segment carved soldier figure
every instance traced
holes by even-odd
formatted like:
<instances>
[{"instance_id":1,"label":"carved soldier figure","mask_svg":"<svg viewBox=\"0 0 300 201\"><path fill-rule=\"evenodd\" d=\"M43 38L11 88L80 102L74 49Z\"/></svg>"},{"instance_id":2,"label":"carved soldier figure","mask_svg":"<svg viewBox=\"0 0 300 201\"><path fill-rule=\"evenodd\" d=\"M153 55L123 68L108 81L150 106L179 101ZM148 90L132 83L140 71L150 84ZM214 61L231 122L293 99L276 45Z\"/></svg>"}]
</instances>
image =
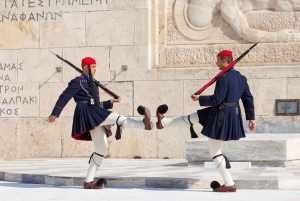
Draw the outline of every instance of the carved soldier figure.
<instances>
[{"instance_id":1,"label":"carved soldier figure","mask_svg":"<svg viewBox=\"0 0 300 201\"><path fill-rule=\"evenodd\" d=\"M120 128L136 128L150 130L152 129L152 123L150 120L151 115L149 111L146 107L140 106L138 109L139 113L144 115L144 120L139 121L119 115L108 110L112 108L114 103L120 102L121 98L100 102L98 87L94 86L90 78L95 75L96 69L96 62L92 57L87 57L82 60L81 65L84 73L69 82L68 86L59 97L51 114L49 117L49 122L53 122L57 118L58 118L63 109L70 99L73 98L76 103L76 106L73 119L72 138L76 140L93 141L95 149L95 152L91 156L89 162L90 163L87 175L83 186L86 189L102 189L106 183L106 179L101 179L96 182L94 181L94 177L105 155L106 149L106 137L111 135L109 126L115 124L116 124L120 133Z\"/></svg>"},{"instance_id":2,"label":"carved soldier figure","mask_svg":"<svg viewBox=\"0 0 300 201\"><path fill-rule=\"evenodd\" d=\"M210 156L211 156L218 170L222 175L225 184L222 186L214 184L217 182L212 182L212 187L215 192L235 192L236 188L229 171L230 165L229 160L221 152L226 141L237 140L246 136L243 128L241 111L239 103L240 98L242 100L246 115L246 119L249 120L249 128L252 132L256 126L255 120L253 96L251 94L249 87L247 83L247 79L238 72L233 67L228 71L217 78L214 94L210 96L198 95L191 94L192 101L199 101L200 106L207 106L207 107L187 116L183 116L173 119L166 118L162 115L168 111L168 106L164 105L158 106L156 114L158 120L156 124L157 128L161 129L169 127L179 127L190 126L199 123L203 126L201 133L208 138ZM222 50L217 56L217 61L216 63L220 71L225 68L233 61L232 52L228 50ZM191 128L192 133L194 132L191 126Z\"/></svg>"},{"instance_id":3,"label":"carved soldier figure","mask_svg":"<svg viewBox=\"0 0 300 201\"><path fill-rule=\"evenodd\" d=\"M223 18L228 22L236 33L242 38L247 41L252 42L256 42L265 37L262 42L287 42L300 41L300 30L286 29L281 30L273 32L264 31L253 28L250 27L244 13L251 11L264 10L271 10L287 12L300 11L300 0L190 0L187 9L187 16L189 21L192 25L200 30L205 27L211 23L213 19L213 15L220 13Z\"/></svg>"}]
</instances>

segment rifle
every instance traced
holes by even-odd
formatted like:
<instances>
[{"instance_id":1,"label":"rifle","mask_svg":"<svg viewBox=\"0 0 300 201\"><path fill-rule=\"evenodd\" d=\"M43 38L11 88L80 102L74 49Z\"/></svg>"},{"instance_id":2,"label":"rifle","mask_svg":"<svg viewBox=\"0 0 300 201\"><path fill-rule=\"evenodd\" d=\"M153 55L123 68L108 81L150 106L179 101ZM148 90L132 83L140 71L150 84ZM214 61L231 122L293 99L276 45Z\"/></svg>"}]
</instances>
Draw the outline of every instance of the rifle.
<instances>
[{"instance_id":1,"label":"rifle","mask_svg":"<svg viewBox=\"0 0 300 201\"><path fill-rule=\"evenodd\" d=\"M93 82L105 92L109 95L116 99L118 99L119 96L114 93L108 89L98 81L96 79L92 78ZM56 56L58 58L69 65L77 71L82 74L83 72L83 71L67 60L64 59L58 55L54 53L49 50L49 52L50 52Z\"/></svg>"},{"instance_id":2,"label":"rifle","mask_svg":"<svg viewBox=\"0 0 300 201\"><path fill-rule=\"evenodd\" d=\"M264 37L262 39L253 45L246 51L240 56L235 60L233 61L225 68L210 81L201 88L196 92L195 91L194 95L199 95L207 88L214 83L217 79L219 77L226 72L233 66L238 62L246 55L248 54L250 50L254 48Z\"/></svg>"}]
</instances>

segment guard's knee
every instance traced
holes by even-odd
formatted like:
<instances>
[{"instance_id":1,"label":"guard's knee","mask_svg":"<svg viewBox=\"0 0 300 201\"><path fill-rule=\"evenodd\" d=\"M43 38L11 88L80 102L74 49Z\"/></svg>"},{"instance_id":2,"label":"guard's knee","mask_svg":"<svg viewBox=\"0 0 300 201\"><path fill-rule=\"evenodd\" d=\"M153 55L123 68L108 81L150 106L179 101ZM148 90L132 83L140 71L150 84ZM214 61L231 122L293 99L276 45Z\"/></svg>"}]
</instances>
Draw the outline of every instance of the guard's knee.
<instances>
[{"instance_id":1,"label":"guard's knee","mask_svg":"<svg viewBox=\"0 0 300 201\"><path fill-rule=\"evenodd\" d=\"M230 169L231 167L230 163L228 159L225 155L221 154L220 154L218 155L217 155L212 158L213 160L221 156L223 156L224 159L226 164L226 169ZM217 168L220 166L223 161L223 159L218 166Z\"/></svg>"},{"instance_id":2,"label":"guard's knee","mask_svg":"<svg viewBox=\"0 0 300 201\"><path fill-rule=\"evenodd\" d=\"M91 160L98 166L100 166L100 164L102 160L104 157L104 155L99 154L95 152L93 152L90 157L89 162L90 164Z\"/></svg>"}]
</instances>

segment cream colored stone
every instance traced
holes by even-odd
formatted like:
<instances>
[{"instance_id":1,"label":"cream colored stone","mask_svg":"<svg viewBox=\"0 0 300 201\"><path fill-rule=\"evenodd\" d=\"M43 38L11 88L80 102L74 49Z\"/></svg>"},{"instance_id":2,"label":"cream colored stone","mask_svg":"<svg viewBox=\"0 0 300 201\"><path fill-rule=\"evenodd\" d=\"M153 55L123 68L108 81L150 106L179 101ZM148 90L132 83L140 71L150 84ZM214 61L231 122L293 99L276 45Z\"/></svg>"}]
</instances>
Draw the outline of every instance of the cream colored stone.
<instances>
[{"instance_id":1,"label":"cream colored stone","mask_svg":"<svg viewBox=\"0 0 300 201\"><path fill-rule=\"evenodd\" d=\"M29 21L17 21L19 22L2 20L1 23L0 33L1 37L0 46L1 49L8 49L29 48L39 48L40 39L40 35L39 22L33 21L27 22Z\"/></svg>"},{"instance_id":2,"label":"cream colored stone","mask_svg":"<svg viewBox=\"0 0 300 201\"><path fill-rule=\"evenodd\" d=\"M111 49L110 58L111 69L115 76L115 81L127 81L148 80L158 80L158 70L148 70L148 46L144 45L139 46L116 46ZM127 65L129 70L125 70L127 71L122 70L122 65Z\"/></svg>"},{"instance_id":3,"label":"cream colored stone","mask_svg":"<svg viewBox=\"0 0 300 201\"><path fill-rule=\"evenodd\" d=\"M18 69L22 68L22 63L18 63L17 56L17 51L13 50L0 50L0 83L13 83L17 82Z\"/></svg>"},{"instance_id":4,"label":"cream colored stone","mask_svg":"<svg viewBox=\"0 0 300 201\"><path fill-rule=\"evenodd\" d=\"M86 45L85 18L85 12L73 12L71 13L63 13L63 18L59 18L55 20L46 20L40 22L40 48L53 47L78 47Z\"/></svg>"},{"instance_id":5,"label":"cream colored stone","mask_svg":"<svg viewBox=\"0 0 300 201\"><path fill-rule=\"evenodd\" d=\"M248 79L254 79L267 78L271 79L278 78L295 78L300 77L300 70L298 66L297 65L293 66L287 66L276 64L274 62L274 66L266 66L260 67L250 66L245 66L237 65L236 70L238 71Z\"/></svg>"},{"instance_id":6,"label":"cream colored stone","mask_svg":"<svg viewBox=\"0 0 300 201\"><path fill-rule=\"evenodd\" d=\"M122 132L122 136L120 140L115 140L115 139L114 135L109 138L109 147L108 152L110 156L110 157L117 158L131 158L135 157L148 158L157 158L157 151L158 153L157 147L158 141L156 135L156 130L149 131L145 130L137 129L129 129L124 128ZM112 132L115 133L115 127Z\"/></svg>"},{"instance_id":7,"label":"cream colored stone","mask_svg":"<svg viewBox=\"0 0 300 201\"><path fill-rule=\"evenodd\" d=\"M275 115L275 99L287 99L287 79L285 78L279 79L281 78L277 78L275 79L248 79L248 83L252 94L254 98L255 108L255 114L258 115Z\"/></svg>"},{"instance_id":8,"label":"cream colored stone","mask_svg":"<svg viewBox=\"0 0 300 201\"><path fill-rule=\"evenodd\" d=\"M159 141L158 148L157 146L158 152L158 158L185 158L185 143L187 140L191 140L191 136L189 127L188 125L185 127L170 127L160 130L158 130L157 134L157 138ZM201 125L195 125L194 128L195 132L197 133L200 138L202 138L202 136L200 133L201 129Z\"/></svg>"},{"instance_id":9,"label":"cream colored stone","mask_svg":"<svg viewBox=\"0 0 300 201\"><path fill-rule=\"evenodd\" d=\"M210 81L208 80L193 80L191 81L184 81L184 104L184 114L187 115L193 113L194 113L198 110L206 108L202 106L200 106L199 101L193 101L191 98L191 94L193 94ZM213 84L200 94L203 95L212 95L214 92L215 84Z\"/></svg>"},{"instance_id":10,"label":"cream colored stone","mask_svg":"<svg viewBox=\"0 0 300 201\"><path fill-rule=\"evenodd\" d=\"M288 89L288 93L287 98L292 99L300 99L299 94L300 90L299 89L300 83L300 79L299 77L297 78L288 78L287 85Z\"/></svg>"},{"instance_id":11,"label":"cream colored stone","mask_svg":"<svg viewBox=\"0 0 300 201\"><path fill-rule=\"evenodd\" d=\"M56 54L61 55L62 49L54 49L23 49L18 52L18 59L19 63L22 63L22 67L18 71L18 82L27 83L33 82L35 83L39 82L41 88L45 83L52 82L61 82L62 78L62 72L57 72L56 67L62 67L62 61L58 59L51 53L48 50L52 51Z\"/></svg>"},{"instance_id":12,"label":"cream colored stone","mask_svg":"<svg viewBox=\"0 0 300 201\"><path fill-rule=\"evenodd\" d=\"M167 68L158 68L159 76L159 80L206 80L210 77L208 77L209 69L207 68L196 68L192 69L174 68L171 69Z\"/></svg>"},{"instance_id":13,"label":"cream colored stone","mask_svg":"<svg viewBox=\"0 0 300 201\"><path fill-rule=\"evenodd\" d=\"M113 108L110 110L112 111L119 114L123 116L133 116L133 111L137 109L133 107L133 98L132 100L133 95L133 91L134 91L132 82L123 82L119 83L113 82L111 83L104 83L107 89L108 89L113 92L120 97L121 97L121 102L119 103L114 103ZM105 101L113 99L114 98L106 94L103 90L99 90L100 94L100 99L101 101Z\"/></svg>"},{"instance_id":14,"label":"cream colored stone","mask_svg":"<svg viewBox=\"0 0 300 201\"><path fill-rule=\"evenodd\" d=\"M146 9L142 9L140 10L136 10L135 13L135 44L141 45L145 45L148 44L148 10Z\"/></svg>"},{"instance_id":15,"label":"cream colored stone","mask_svg":"<svg viewBox=\"0 0 300 201\"><path fill-rule=\"evenodd\" d=\"M72 126L73 118L60 118L60 119L55 120L60 122L61 126L62 144L61 143L62 149L62 157L84 157L88 157L95 151L93 142L91 141L82 141L76 140L71 137L72 130ZM88 158L87 158L87 162L88 162Z\"/></svg>"},{"instance_id":16,"label":"cream colored stone","mask_svg":"<svg viewBox=\"0 0 300 201\"><path fill-rule=\"evenodd\" d=\"M23 119L18 119L17 124L16 147L16 158L24 158L47 157L61 157L61 132L60 132L61 123L58 121L51 123L48 122L47 118L21 118Z\"/></svg>"},{"instance_id":17,"label":"cream colored stone","mask_svg":"<svg viewBox=\"0 0 300 201\"><path fill-rule=\"evenodd\" d=\"M86 13L86 39L87 45L91 46L118 45L132 45L134 41L134 12L130 10L124 11L118 11L96 12L90 12Z\"/></svg>"},{"instance_id":18,"label":"cream colored stone","mask_svg":"<svg viewBox=\"0 0 300 201\"><path fill-rule=\"evenodd\" d=\"M40 117L47 117L51 114L53 109L54 109L56 102L61 94L65 89L68 85L67 83L47 83L40 88L40 108L39 113L40 111ZM73 117L74 111L76 105L74 99L72 98L63 109L60 115L60 117Z\"/></svg>"},{"instance_id":19,"label":"cream colored stone","mask_svg":"<svg viewBox=\"0 0 300 201\"><path fill-rule=\"evenodd\" d=\"M16 84L8 84L0 85L0 100L1 108L0 117L38 117L39 115L39 87L37 83L19 84L20 83Z\"/></svg>"},{"instance_id":20,"label":"cream colored stone","mask_svg":"<svg viewBox=\"0 0 300 201\"><path fill-rule=\"evenodd\" d=\"M113 0L111 1L110 2L110 7L112 10L135 9L147 8L148 6L148 0L138 0L140 1L132 0Z\"/></svg>"},{"instance_id":21,"label":"cream colored stone","mask_svg":"<svg viewBox=\"0 0 300 201\"><path fill-rule=\"evenodd\" d=\"M97 80L101 83L105 81L110 81L109 55L109 51L110 51L108 47L84 47L82 48L64 48L63 51L63 58L67 60L73 64L81 70L82 70L81 66L81 62L84 57L91 57L95 59L97 64L97 69L96 73L94 77ZM68 82L72 79L80 75L81 74L67 64L63 62L63 80L64 82Z\"/></svg>"},{"instance_id":22,"label":"cream colored stone","mask_svg":"<svg viewBox=\"0 0 300 201\"><path fill-rule=\"evenodd\" d=\"M159 105L163 104L167 104L169 107L169 109L165 116L173 116L182 115L183 113L184 104L183 100L183 96L184 88L183 81L135 81L134 84L134 108L137 108L140 104L148 107L152 113L152 116L154 116L156 110ZM139 115L135 109L134 114Z\"/></svg>"},{"instance_id":23,"label":"cream colored stone","mask_svg":"<svg viewBox=\"0 0 300 201\"><path fill-rule=\"evenodd\" d=\"M16 141L16 136L17 132L16 125L16 120L14 119L7 119L1 118L1 125L0 140L1 144L0 149L0 160L11 160L15 159L16 155L16 145L15 147Z\"/></svg>"}]
</instances>

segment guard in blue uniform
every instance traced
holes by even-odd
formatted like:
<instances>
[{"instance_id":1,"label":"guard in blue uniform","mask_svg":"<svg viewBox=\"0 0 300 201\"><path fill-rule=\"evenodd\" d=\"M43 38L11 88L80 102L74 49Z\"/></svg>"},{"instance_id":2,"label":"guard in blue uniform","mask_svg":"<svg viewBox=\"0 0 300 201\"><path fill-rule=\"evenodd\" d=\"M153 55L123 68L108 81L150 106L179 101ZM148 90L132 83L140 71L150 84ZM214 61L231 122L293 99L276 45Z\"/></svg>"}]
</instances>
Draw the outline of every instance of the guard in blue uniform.
<instances>
[{"instance_id":1,"label":"guard in blue uniform","mask_svg":"<svg viewBox=\"0 0 300 201\"><path fill-rule=\"evenodd\" d=\"M162 105L158 107L156 113L158 120L156 124L158 129L162 129L171 126L175 127L190 126L193 133L192 124L200 123L203 127L201 132L203 135L208 137L209 148L210 154L217 168L224 179L225 185L221 186L216 184L216 182L212 182L212 187L215 192L236 192L236 188L229 171L230 165L228 159L222 153L222 149L226 141L235 140L245 137L245 134L242 121L241 109L239 103L240 98L243 104L247 120L249 120L249 128L252 132L256 127L254 109L254 104L253 97L248 86L247 79L232 67L229 71L220 76L216 81L216 84L214 94L210 96L196 95L192 94L191 97L193 101L199 101L200 106L207 106L207 107L187 116L182 116L178 118L172 119L165 118L163 115L168 109L167 105ZM228 50L222 50L217 56L217 61L216 63L220 71L225 68L233 61L232 52Z\"/></svg>"},{"instance_id":2,"label":"guard in blue uniform","mask_svg":"<svg viewBox=\"0 0 300 201\"><path fill-rule=\"evenodd\" d=\"M51 114L49 117L49 122L53 122L60 114L65 106L72 97L76 103L76 106L73 118L72 137L76 140L93 141L95 147L95 151L91 156L89 161L90 165L83 187L87 189L102 189L106 183L105 179L101 179L96 182L94 181L94 177L99 166L100 166L106 151L106 142L105 138L111 135L110 126L117 124L118 130L126 127L131 128L137 128L151 130L152 128L152 123L150 120L151 115L147 107L139 106L139 113L144 114L144 120L139 121L119 115L108 110L113 107L113 103L120 102L121 98L100 102L98 87L94 85L89 78L95 75L96 69L96 62L92 57L87 57L82 60L81 65L84 73L69 82L68 86L59 97Z\"/></svg>"}]
</instances>

